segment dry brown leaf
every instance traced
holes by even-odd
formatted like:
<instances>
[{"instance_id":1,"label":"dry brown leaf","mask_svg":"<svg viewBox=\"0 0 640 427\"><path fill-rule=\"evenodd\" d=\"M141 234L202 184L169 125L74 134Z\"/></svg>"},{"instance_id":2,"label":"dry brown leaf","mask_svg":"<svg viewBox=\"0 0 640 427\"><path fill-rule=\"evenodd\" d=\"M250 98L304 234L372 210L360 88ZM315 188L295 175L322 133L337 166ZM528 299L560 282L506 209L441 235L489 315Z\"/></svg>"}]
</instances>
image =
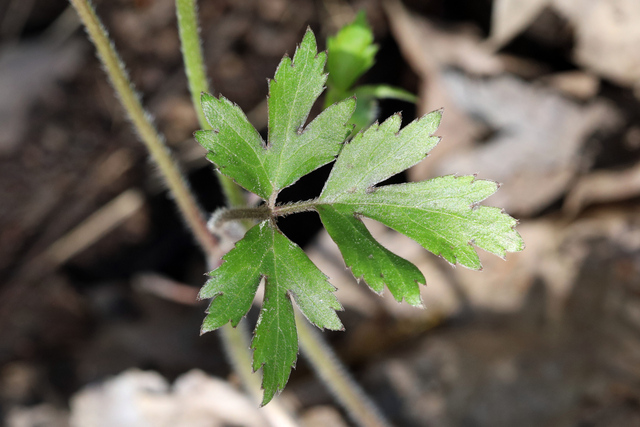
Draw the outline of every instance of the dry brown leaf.
<instances>
[{"instance_id":1,"label":"dry brown leaf","mask_svg":"<svg viewBox=\"0 0 640 427\"><path fill-rule=\"evenodd\" d=\"M618 118L616 111L609 104L596 100L584 106L560 96L556 93L508 76L482 80L471 79L459 73L449 72L446 79L447 88L460 108L483 121L495 131L494 135L485 142L465 151L459 150L453 155L438 160L437 174L478 174L479 178L496 180L505 184L490 200L490 204L502 206L511 213L521 217L535 214L562 195L577 172L583 157L581 150L587 137L596 130L603 131L616 125ZM411 179L425 179L422 175Z\"/></svg>"},{"instance_id":2,"label":"dry brown leaf","mask_svg":"<svg viewBox=\"0 0 640 427\"><path fill-rule=\"evenodd\" d=\"M538 81L544 85L554 89L561 93L576 99L584 101L590 100L596 96L600 88L600 79L591 73L576 70L574 71L562 72L544 76Z\"/></svg>"},{"instance_id":3,"label":"dry brown leaf","mask_svg":"<svg viewBox=\"0 0 640 427\"><path fill-rule=\"evenodd\" d=\"M577 214L584 207L591 204L626 200L640 195L640 163L624 171L611 171L595 172L581 178L572 188L567 197L563 208L566 213L573 216Z\"/></svg>"},{"instance_id":4,"label":"dry brown leaf","mask_svg":"<svg viewBox=\"0 0 640 427\"><path fill-rule=\"evenodd\" d=\"M637 86L640 82L640 27L640 2L636 0L494 0L491 33L488 44L497 48L503 46L528 27L545 7L549 6L569 21L574 30L575 38L574 58L580 64L589 70L622 85Z\"/></svg>"},{"instance_id":5,"label":"dry brown leaf","mask_svg":"<svg viewBox=\"0 0 640 427\"><path fill-rule=\"evenodd\" d=\"M553 0L553 7L570 21L574 27L575 37L575 48L574 57L578 63L595 72L622 85L635 86L640 83L640 27L640 2L636 0Z\"/></svg>"},{"instance_id":6,"label":"dry brown leaf","mask_svg":"<svg viewBox=\"0 0 640 427\"><path fill-rule=\"evenodd\" d=\"M156 372L131 369L99 384L82 389L71 398L71 425L78 426L117 425L123 427L130 427L146 425L161 426L221 426L229 424L260 427L269 425L253 401L241 393L228 383L220 379L208 376L203 371L193 370L180 376L170 388L166 379Z\"/></svg>"},{"instance_id":7,"label":"dry brown leaf","mask_svg":"<svg viewBox=\"0 0 640 427\"><path fill-rule=\"evenodd\" d=\"M493 5L490 36L488 40L489 45L496 49L504 46L531 24L545 7L551 3L551 0L494 0Z\"/></svg>"},{"instance_id":8,"label":"dry brown leaf","mask_svg":"<svg viewBox=\"0 0 640 427\"><path fill-rule=\"evenodd\" d=\"M549 298L547 304L553 316L557 317L565 300L569 294L585 253L573 251L564 252L559 249L567 235L563 230L563 224L556 220L543 219L535 221L529 221L519 225L518 230L527 245L526 250L520 253L508 255L507 262L495 257L490 257L485 253L480 253L483 266L482 272L459 268L455 270L455 277L473 307L494 312L516 312L522 308L536 279L543 279Z\"/></svg>"}]
</instances>

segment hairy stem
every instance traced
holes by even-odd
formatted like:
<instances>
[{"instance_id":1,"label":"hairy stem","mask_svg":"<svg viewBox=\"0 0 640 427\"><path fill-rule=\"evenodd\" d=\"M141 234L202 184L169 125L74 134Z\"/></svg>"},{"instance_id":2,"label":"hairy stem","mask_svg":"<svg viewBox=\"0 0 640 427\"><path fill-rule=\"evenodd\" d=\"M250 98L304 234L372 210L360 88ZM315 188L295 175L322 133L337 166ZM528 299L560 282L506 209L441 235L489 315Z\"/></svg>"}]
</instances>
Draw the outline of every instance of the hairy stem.
<instances>
[{"instance_id":1,"label":"hairy stem","mask_svg":"<svg viewBox=\"0 0 640 427\"><path fill-rule=\"evenodd\" d=\"M200 92L209 92L208 82L206 77L200 40L197 19L197 5L196 0L176 0L176 10L178 26L182 52L185 65L185 69L188 79L188 84L191 95L193 105L196 110L199 122L201 127L205 128L209 126L202 110L200 102Z\"/></svg>"},{"instance_id":2,"label":"hairy stem","mask_svg":"<svg viewBox=\"0 0 640 427\"><path fill-rule=\"evenodd\" d=\"M108 37L107 33L88 0L70 0L77 11L97 49L98 55L117 94L130 119L158 167L177 203L181 213L211 264L215 263L223 256L217 242L208 230L204 218L177 165L171 157L161 137L150 121L150 115L145 112L121 61ZM246 337L239 336L243 333L228 325L222 328L222 335L225 346L232 359L244 362L235 366L240 376L252 394L258 396L259 403L260 387L259 381L247 379L252 376L249 348ZM273 425L295 425L281 407L274 405L266 414L269 418L273 418Z\"/></svg>"},{"instance_id":3,"label":"hairy stem","mask_svg":"<svg viewBox=\"0 0 640 427\"><path fill-rule=\"evenodd\" d=\"M358 385L351 377L335 354L308 322L300 313L296 311L296 322L301 350L315 371L332 393L339 403L341 403L355 422L362 427L386 427L390 425L384 418Z\"/></svg>"},{"instance_id":4,"label":"hairy stem","mask_svg":"<svg viewBox=\"0 0 640 427\"><path fill-rule=\"evenodd\" d=\"M267 204L252 208L233 208L221 210L214 215L213 220L213 224L220 224L228 221L241 220L256 220L260 221L277 217L286 216L295 213L314 211L316 204L316 200L311 200L304 202L294 203L283 205L277 205L271 209Z\"/></svg>"},{"instance_id":5,"label":"hairy stem","mask_svg":"<svg viewBox=\"0 0 640 427\"><path fill-rule=\"evenodd\" d=\"M273 216L286 216L295 213L307 212L311 211L315 211L315 207L317 204L317 199L312 200L304 201L303 202L291 203L283 205L278 205L273 208Z\"/></svg>"},{"instance_id":6,"label":"hairy stem","mask_svg":"<svg viewBox=\"0 0 640 427\"><path fill-rule=\"evenodd\" d=\"M251 219L260 221L268 219L272 217L272 211L265 205L254 208L239 208L225 209L218 212L214 215L213 220L214 226L228 221L239 220L247 220Z\"/></svg>"},{"instance_id":7,"label":"hairy stem","mask_svg":"<svg viewBox=\"0 0 640 427\"><path fill-rule=\"evenodd\" d=\"M139 98L135 92L123 64L108 37L107 33L88 0L70 0L81 19L89 36L96 48L98 56L127 114L158 168L184 219L203 251L211 256L219 256L219 247L216 240L207 229L206 222L203 215L179 169L162 138L153 125L149 115L142 106Z\"/></svg>"},{"instance_id":8,"label":"hairy stem","mask_svg":"<svg viewBox=\"0 0 640 427\"><path fill-rule=\"evenodd\" d=\"M200 128L210 130L211 128L205 117L201 107L200 97L202 92L211 93L206 76L206 70L204 64L199 34L199 29L197 19L197 0L176 0L176 9L179 33L182 51L192 102L197 112ZM224 194L231 207L239 207L245 204L242 190L229 178L219 173L218 177Z\"/></svg>"}]
</instances>

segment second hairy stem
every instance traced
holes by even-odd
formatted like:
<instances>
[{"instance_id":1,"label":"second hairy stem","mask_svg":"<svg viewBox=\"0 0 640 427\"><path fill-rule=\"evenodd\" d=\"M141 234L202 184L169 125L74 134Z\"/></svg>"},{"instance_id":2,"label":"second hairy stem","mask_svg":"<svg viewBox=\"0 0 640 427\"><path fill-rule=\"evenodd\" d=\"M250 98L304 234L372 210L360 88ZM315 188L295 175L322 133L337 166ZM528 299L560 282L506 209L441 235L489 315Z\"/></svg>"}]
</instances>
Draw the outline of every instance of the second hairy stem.
<instances>
[{"instance_id":1,"label":"second hairy stem","mask_svg":"<svg viewBox=\"0 0 640 427\"><path fill-rule=\"evenodd\" d=\"M197 113L199 123L202 129L212 129L203 113L200 102L200 96L202 92L211 92L206 75L198 28L197 15L197 0L176 0L176 11L181 45L192 101ZM229 178L221 174L217 174L223 191L230 206L243 206L245 202L242 190Z\"/></svg>"}]
</instances>

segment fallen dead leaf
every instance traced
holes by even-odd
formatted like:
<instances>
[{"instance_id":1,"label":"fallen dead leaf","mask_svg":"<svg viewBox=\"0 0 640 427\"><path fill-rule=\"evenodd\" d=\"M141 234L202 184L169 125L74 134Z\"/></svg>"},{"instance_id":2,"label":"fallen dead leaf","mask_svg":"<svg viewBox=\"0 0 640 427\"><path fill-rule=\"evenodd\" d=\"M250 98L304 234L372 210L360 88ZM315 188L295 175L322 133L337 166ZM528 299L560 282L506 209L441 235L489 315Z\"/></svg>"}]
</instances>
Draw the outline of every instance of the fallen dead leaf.
<instances>
[{"instance_id":1,"label":"fallen dead leaf","mask_svg":"<svg viewBox=\"0 0 640 427\"><path fill-rule=\"evenodd\" d=\"M71 426L85 427L90 426L117 425L123 427L135 427L144 425L163 426L209 426L238 425L260 427L269 425L263 415L252 400L241 393L228 383L220 379L211 377L200 371L194 370L180 376L170 388L166 379L156 372L131 369L100 384L84 388L71 398Z\"/></svg>"},{"instance_id":2,"label":"fallen dead leaf","mask_svg":"<svg viewBox=\"0 0 640 427\"><path fill-rule=\"evenodd\" d=\"M502 47L527 28L539 15L542 10L548 6L568 20L573 27L575 38L574 58L580 65L597 74L624 86L638 86L640 82L640 51L637 47L640 43L640 3L636 0L494 0L491 33L487 43L494 48Z\"/></svg>"},{"instance_id":3,"label":"fallen dead leaf","mask_svg":"<svg viewBox=\"0 0 640 427\"><path fill-rule=\"evenodd\" d=\"M504 208L510 213L520 217L533 215L561 196L586 159L581 150L588 136L597 130L603 132L618 125L619 118L615 108L598 99L584 106L565 98L554 92L509 76L501 76L484 80L472 79L460 73L450 72L446 74L446 88L463 111L485 122L494 132L487 141L465 150L458 149L454 154L438 160L437 174L478 174L479 178L496 180L505 184L491 199L490 203ZM410 176L414 180L428 178L422 174L414 173Z\"/></svg>"},{"instance_id":4,"label":"fallen dead leaf","mask_svg":"<svg viewBox=\"0 0 640 427\"><path fill-rule=\"evenodd\" d=\"M551 0L494 0L493 5L491 21L491 31L489 39L487 41L492 48L497 49L505 45L530 25L544 8L551 3Z\"/></svg>"},{"instance_id":5,"label":"fallen dead leaf","mask_svg":"<svg viewBox=\"0 0 640 427\"><path fill-rule=\"evenodd\" d=\"M582 209L590 204L619 201L627 200L640 195L640 163L624 171L600 171L592 173L581 178L574 185L568 195L564 204L563 209L569 216L574 216Z\"/></svg>"},{"instance_id":6,"label":"fallen dead leaf","mask_svg":"<svg viewBox=\"0 0 640 427\"><path fill-rule=\"evenodd\" d=\"M573 71L562 72L544 76L539 81L539 82L563 94L578 100L587 101L593 98L597 95L600 88L600 79L591 73L577 70Z\"/></svg>"},{"instance_id":7,"label":"fallen dead leaf","mask_svg":"<svg viewBox=\"0 0 640 427\"><path fill-rule=\"evenodd\" d=\"M590 70L619 84L629 86L637 86L640 82L640 25L640 3L636 0L553 0L553 8L570 21L574 28L575 38L575 44L574 57L577 62Z\"/></svg>"}]
</instances>

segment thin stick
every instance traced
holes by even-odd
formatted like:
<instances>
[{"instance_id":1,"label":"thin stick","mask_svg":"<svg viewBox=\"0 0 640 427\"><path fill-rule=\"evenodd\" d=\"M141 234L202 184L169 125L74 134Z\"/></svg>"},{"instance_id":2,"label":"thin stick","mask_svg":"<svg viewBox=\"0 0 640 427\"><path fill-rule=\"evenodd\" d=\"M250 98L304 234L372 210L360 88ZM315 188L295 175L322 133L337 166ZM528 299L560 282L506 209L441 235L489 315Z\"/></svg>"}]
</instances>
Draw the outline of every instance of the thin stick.
<instances>
[{"instance_id":1,"label":"thin stick","mask_svg":"<svg viewBox=\"0 0 640 427\"><path fill-rule=\"evenodd\" d=\"M75 255L93 244L128 218L142 207L144 203L143 195L138 190L130 189L122 193L83 221L62 237L56 241L44 252L44 256L48 258L56 266L63 264Z\"/></svg>"},{"instance_id":2,"label":"thin stick","mask_svg":"<svg viewBox=\"0 0 640 427\"><path fill-rule=\"evenodd\" d=\"M196 110L201 128L210 130L211 126L207 121L201 107L200 97L202 92L211 93L206 76L206 70L204 64L199 34L199 29L197 19L197 7L196 0L176 0L176 8L181 47L193 105ZM245 202L242 190L229 178L221 174L217 174L223 191L230 206L235 207L243 206Z\"/></svg>"},{"instance_id":3,"label":"thin stick","mask_svg":"<svg viewBox=\"0 0 640 427\"><path fill-rule=\"evenodd\" d=\"M90 38L96 47L98 55L113 86L127 114L154 161L158 166L168 188L173 196L184 219L205 254L219 256L219 249L216 240L208 230L204 217L198 205L193 197L177 165L172 158L169 151L162 138L153 125L150 116L143 108L126 72L123 64L108 37L107 33L88 0L69 0L78 13L85 27Z\"/></svg>"}]
</instances>

